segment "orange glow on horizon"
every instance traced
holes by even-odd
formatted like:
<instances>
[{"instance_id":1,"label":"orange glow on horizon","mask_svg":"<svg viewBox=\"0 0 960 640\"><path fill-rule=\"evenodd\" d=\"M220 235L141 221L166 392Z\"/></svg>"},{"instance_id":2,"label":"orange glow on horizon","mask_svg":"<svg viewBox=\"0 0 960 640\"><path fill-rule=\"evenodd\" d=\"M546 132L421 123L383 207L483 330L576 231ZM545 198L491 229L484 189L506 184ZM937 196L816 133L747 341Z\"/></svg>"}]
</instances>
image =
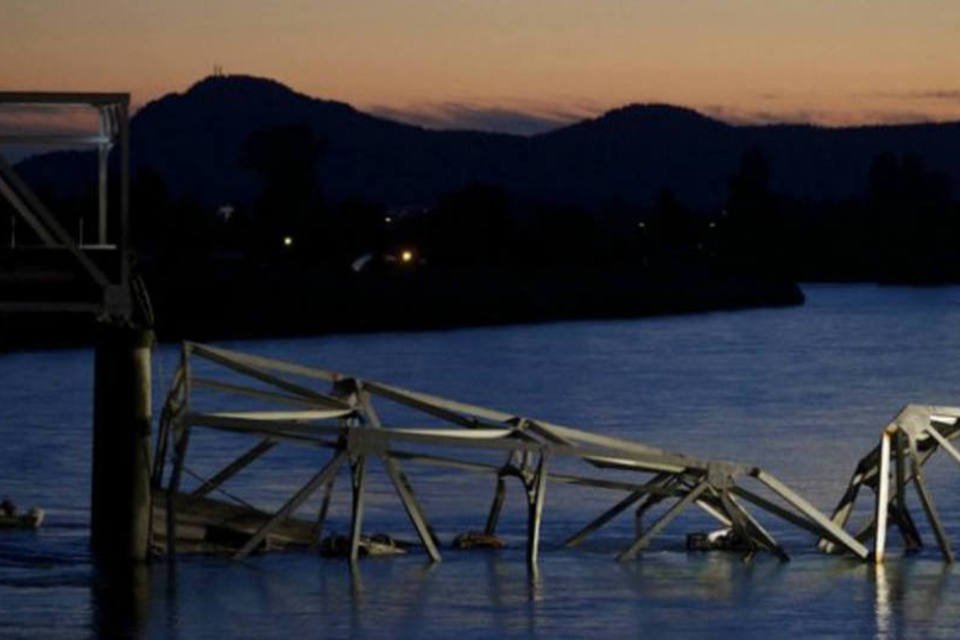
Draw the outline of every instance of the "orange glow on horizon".
<instances>
[{"instance_id":1,"label":"orange glow on horizon","mask_svg":"<svg viewBox=\"0 0 960 640\"><path fill-rule=\"evenodd\" d=\"M268 4L252 0L150 3L7 0L0 28L0 89L129 90L138 105L172 91L183 91L220 64L227 72L272 77L307 95L345 101L363 109L423 112L448 104L507 109L567 120L594 115L631 102L662 102L683 105L735 122L806 121L830 124L960 119L960 4L931 0L828 1L824 0L679 0L675 2L600 0L588 3L571 0L366 0L362 3L322 3L294 0Z\"/></svg>"}]
</instances>

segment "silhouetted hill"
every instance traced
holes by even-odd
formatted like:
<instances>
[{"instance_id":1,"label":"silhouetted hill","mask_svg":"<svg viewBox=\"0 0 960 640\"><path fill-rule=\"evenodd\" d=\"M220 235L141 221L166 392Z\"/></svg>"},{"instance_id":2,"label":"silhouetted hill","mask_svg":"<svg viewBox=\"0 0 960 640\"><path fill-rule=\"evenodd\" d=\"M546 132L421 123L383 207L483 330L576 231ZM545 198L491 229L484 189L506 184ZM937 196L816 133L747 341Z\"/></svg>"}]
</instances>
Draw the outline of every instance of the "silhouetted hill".
<instances>
[{"instance_id":1,"label":"silhouetted hill","mask_svg":"<svg viewBox=\"0 0 960 640\"><path fill-rule=\"evenodd\" d=\"M662 188L670 188L684 201L702 205L717 205L724 200L727 179L736 169L745 145L735 128L688 109L664 105L632 105L611 111L598 118L584 121L540 136L535 140L538 154L538 165L535 174L537 192L586 204L614 200L643 204L651 203Z\"/></svg>"},{"instance_id":2,"label":"silhouetted hill","mask_svg":"<svg viewBox=\"0 0 960 640\"><path fill-rule=\"evenodd\" d=\"M869 166L880 152L919 154L931 169L946 172L955 192L960 192L960 163L954 162L960 147L960 123L840 128L789 125L733 127L690 110L666 105L631 105L573 125L531 137L463 131L434 131L371 116L342 103L311 98L271 80L240 76L203 79L183 94L169 94L143 107L132 120L133 171L149 166L163 176L174 196L191 196L208 205L251 201L261 189L257 177L241 165L241 150L250 133L291 123L306 123L325 144L317 175L325 196L336 200L354 196L390 204L429 204L442 194L475 182L501 184L519 196L596 207L613 202L649 205L663 187L670 187L682 201L698 207L720 207L725 200L729 176L735 172L743 152L754 145L763 149L770 162L773 189L784 195L820 200L862 195L866 188ZM93 170L92 158L75 153L57 153L25 160L19 167L33 181L76 185Z\"/></svg>"},{"instance_id":3,"label":"silhouetted hill","mask_svg":"<svg viewBox=\"0 0 960 640\"><path fill-rule=\"evenodd\" d=\"M460 185L478 176L496 180L498 161L524 140L508 136L460 132L435 132L367 115L343 103L308 98L273 81L246 77L212 77L198 83L183 95L171 94L145 107L134 119L132 127L133 166L151 166L165 177L176 194L190 195L211 204L229 201L249 201L261 188L255 176L240 165L241 150L250 133L292 123L306 123L325 144L318 177L326 194L334 198L358 196L381 201L404 203L430 201L437 193Z\"/></svg>"}]
</instances>

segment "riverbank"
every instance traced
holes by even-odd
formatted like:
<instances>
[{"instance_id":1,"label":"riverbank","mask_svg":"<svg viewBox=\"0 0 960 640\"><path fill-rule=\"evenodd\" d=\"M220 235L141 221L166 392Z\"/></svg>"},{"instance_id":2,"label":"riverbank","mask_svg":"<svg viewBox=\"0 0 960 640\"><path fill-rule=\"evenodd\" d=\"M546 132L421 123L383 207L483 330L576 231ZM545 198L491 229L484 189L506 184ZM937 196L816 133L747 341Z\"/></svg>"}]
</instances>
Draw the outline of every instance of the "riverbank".
<instances>
[{"instance_id":1,"label":"riverbank","mask_svg":"<svg viewBox=\"0 0 960 640\"><path fill-rule=\"evenodd\" d=\"M385 331L411 331L505 324L519 324L578 319L637 317L804 304L804 296L798 285L782 278L726 273L696 265L667 270L566 268L512 270L484 268L332 274L325 270L294 267L265 270L242 264L238 269L210 270L197 275L146 270L144 275L154 308L157 334L161 340L283 337ZM44 317L8 316L0 319L0 350L88 344L96 327L89 321L68 322Z\"/></svg>"}]
</instances>

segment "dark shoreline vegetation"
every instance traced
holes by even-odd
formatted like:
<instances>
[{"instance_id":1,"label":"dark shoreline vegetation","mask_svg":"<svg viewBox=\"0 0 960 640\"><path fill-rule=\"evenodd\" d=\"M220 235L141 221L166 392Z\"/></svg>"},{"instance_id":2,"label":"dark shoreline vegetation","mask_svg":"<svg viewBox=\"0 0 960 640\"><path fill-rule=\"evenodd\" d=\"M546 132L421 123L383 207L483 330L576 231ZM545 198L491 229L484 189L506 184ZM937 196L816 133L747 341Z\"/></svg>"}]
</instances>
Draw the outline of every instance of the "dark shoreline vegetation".
<instances>
[{"instance_id":1,"label":"dark shoreline vegetation","mask_svg":"<svg viewBox=\"0 0 960 640\"><path fill-rule=\"evenodd\" d=\"M518 271L483 268L446 269L428 273L399 272L374 274L330 273L320 268L309 269L271 266L254 275L240 268L217 277L182 277L163 270L145 273L155 311L157 336L160 341L292 337L340 333L437 330L469 327L585 319L641 317L803 304L804 296L799 286L783 278L718 273L705 267L668 272L631 268L565 268ZM96 321L80 315L68 322L62 316L44 315L0 315L0 351L38 348L84 346L96 340Z\"/></svg>"},{"instance_id":2,"label":"dark shoreline vegetation","mask_svg":"<svg viewBox=\"0 0 960 640\"><path fill-rule=\"evenodd\" d=\"M759 306L792 305L804 301L798 286L782 281L719 276L707 272L700 277L673 274L651 278L642 273L603 270L533 271L527 273L455 270L415 278L400 274L367 280L350 277L312 280L316 289L304 295L303 282L286 278L258 283L252 290L247 282L195 288L177 293L178 303L157 305L175 311L159 322L161 336L190 336L200 339L281 336L382 331L411 331L594 318L632 317L709 311ZM192 308L206 309L201 315L190 312Z\"/></svg>"},{"instance_id":3,"label":"dark shoreline vegetation","mask_svg":"<svg viewBox=\"0 0 960 640\"><path fill-rule=\"evenodd\" d=\"M530 138L466 132L432 132L366 116L342 104L309 99L268 80L229 77L205 79L185 94L167 96L143 108L133 121L132 229L136 263L153 300L160 340L266 337L360 331L411 330L584 318L641 316L803 303L797 281L867 281L918 285L960 282L960 207L953 197L954 176L940 166L957 124L827 130L811 127L731 127L687 110L659 105L622 108L603 117ZM73 151L26 159L17 167L67 229L78 229L95 208L90 171L94 157ZM0 316L0 349L87 343L93 326L39 317ZM29 231L20 228L17 242L30 244ZM12 217L0 204L0 220Z\"/></svg>"},{"instance_id":4,"label":"dark shoreline vegetation","mask_svg":"<svg viewBox=\"0 0 960 640\"><path fill-rule=\"evenodd\" d=\"M445 195L431 209L395 210L361 200L327 203L312 175L319 144L297 126L256 135L247 145L245 162L258 169L264 184L260 197L246 210L232 208L209 213L196 201L171 199L161 178L151 171L141 171L132 185L132 202L138 217L134 238L138 254L137 272L143 277L154 311L160 340L246 338L396 330L421 330L576 319L631 317L803 304L804 297L773 248L778 228L764 159L758 151L745 155L740 171L731 178L729 207L716 219L702 218L682 205L668 189L662 191L654 207L631 216L598 216L579 208L521 201L499 186L475 184ZM94 325L15 316L3 319L0 349L85 344L93 339ZM82 210L83 201L57 201L59 212Z\"/></svg>"}]
</instances>

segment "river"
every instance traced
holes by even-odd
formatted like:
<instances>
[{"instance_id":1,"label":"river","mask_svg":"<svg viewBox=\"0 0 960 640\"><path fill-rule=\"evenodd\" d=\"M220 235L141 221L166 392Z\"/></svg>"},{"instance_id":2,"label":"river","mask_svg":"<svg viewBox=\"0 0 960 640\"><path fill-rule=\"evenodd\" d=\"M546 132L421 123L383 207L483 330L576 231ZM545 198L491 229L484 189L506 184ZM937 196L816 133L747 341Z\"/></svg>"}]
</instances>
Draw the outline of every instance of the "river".
<instances>
[{"instance_id":1,"label":"river","mask_svg":"<svg viewBox=\"0 0 960 640\"><path fill-rule=\"evenodd\" d=\"M185 558L170 567L161 562L136 576L127 603L98 586L87 548L91 432L92 356L90 349L0 355L0 493L47 510L47 523L39 532L0 531L0 638L79 638L122 632L149 638L333 637L544 638L599 636L700 637L956 637L960 631L960 573L942 562L926 523L919 523L927 545L919 554L903 558L892 529L890 558L883 568L819 554L810 535L787 527L771 527L793 558L788 564L762 553L746 563L736 554L685 552L684 534L710 524L694 515L678 521L634 562L617 563L613 556L630 542L632 518L617 521L575 551L560 548L561 540L622 496L549 488L539 573L529 573L523 557L524 510L518 490L510 494L502 528L510 547L500 553L444 553L444 561L431 567L423 554L363 561L357 568L307 552L269 554L237 563L215 558ZM875 444L882 428L904 403L960 404L960 289L809 284L805 306L629 320L568 322L416 333L389 333L221 343L229 348L298 361L705 457L750 462L772 471L826 512L832 508L860 456ZM442 539L482 525L493 488L489 478L409 470ZM260 468L263 480L246 488L253 501L276 504L317 467L314 455L293 450ZM960 541L960 468L940 454L929 466L930 486L951 538ZM371 478L369 526L414 538L388 484L376 474ZM176 346L162 345L155 360L157 403L176 365ZM349 517L348 496L340 495L331 508L332 527L344 531ZM227 436L212 436L205 444L214 459L233 450Z\"/></svg>"}]
</instances>

